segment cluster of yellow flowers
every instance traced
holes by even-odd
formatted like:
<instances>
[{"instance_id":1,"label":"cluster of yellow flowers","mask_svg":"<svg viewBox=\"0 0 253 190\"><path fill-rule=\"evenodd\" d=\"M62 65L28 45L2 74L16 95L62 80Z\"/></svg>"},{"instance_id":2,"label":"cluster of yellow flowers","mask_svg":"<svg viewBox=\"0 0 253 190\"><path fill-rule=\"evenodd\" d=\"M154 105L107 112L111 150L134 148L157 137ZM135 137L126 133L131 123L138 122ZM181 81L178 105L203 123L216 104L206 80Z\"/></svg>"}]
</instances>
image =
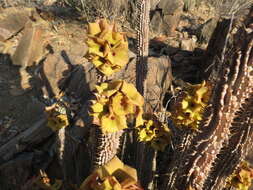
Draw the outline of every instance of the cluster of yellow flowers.
<instances>
[{"instance_id":1,"label":"cluster of yellow flowers","mask_svg":"<svg viewBox=\"0 0 253 190\"><path fill-rule=\"evenodd\" d=\"M184 91L178 99L174 108L172 112L171 113L171 118L175 124L179 126L183 125L195 130L198 129L199 124L202 119L202 115L205 108L209 100L210 94L210 88L207 83L204 81L200 84L194 85L188 84L186 91Z\"/></svg>"},{"instance_id":2,"label":"cluster of yellow flowers","mask_svg":"<svg viewBox=\"0 0 253 190\"><path fill-rule=\"evenodd\" d=\"M253 170L251 166L246 162L242 162L238 170L228 178L227 186L231 187L231 186L237 189L238 190L248 190L250 188L252 180L253 180Z\"/></svg>"},{"instance_id":3,"label":"cluster of yellow flowers","mask_svg":"<svg viewBox=\"0 0 253 190\"><path fill-rule=\"evenodd\" d=\"M148 120L143 120L143 107L144 101L143 97L139 94L134 85L121 80L115 81L102 83L96 87L96 92L95 94L96 100L92 100L90 115L93 116L93 123L99 126L103 133L110 133L118 131L127 128L127 120L130 115L136 117L135 126L138 132L139 137L139 141L147 142L154 148L158 150L163 151L168 144L170 140L170 131L168 127L164 124L158 121L155 117L150 115ZM149 118L153 117L153 119Z\"/></svg>"},{"instance_id":4,"label":"cluster of yellow flowers","mask_svg":"<svg viewBox=\"0 0 253 190\"><path fill-rule=\"evenodd\" d=\"M167 126L161 124L160 122L151 120L144 122L142 117L144 100L142 96L137 91L134 86L123 81L115 81L108 83L103 83L96 87L97 93L95 93L96 99L92 101L92 103L90 115L93 116L93 123L99 126L103 133L115 132L127 128L127 119L129 115L135 116L136 120L135 124L138 130L139 138L140 141L150 142L151 146L159 150L163 150L168 143L168 132L169 130ZM128 61L128 44L124 34L116 31L115 24L109 25L105 19L101 19L94 23L89 23L88 28L88 38L87 42L89 49L88 54L89 58L99 71L108 76L121 69Z\"/></svg>"},{"instance_id":5,"label":"cluster of yellow flowers","mask_svg":"<svg viewBox=\"0 0 253 190\"><path fill-rule=\"evenodd\" d=\"M112 160L103 166L97 169L87 178L85 180L82 184L80 188L80 190L144 190L138 185L137 180L137 173L135 169L123 164L116 156Z\"/></svg>"},{"instance_id":6,"label":"cluster of yellow flowers","mask_svg":"<svg viewBox=\"0 0 253 190\"><path fill-rule=\"evenodd\" d=\"M88 37L87 44L89 48L88 51L88 57L90 60L96 67L102 73L107 76L111 75L116 72L123 68L127 63L129 59L128 52L128 43L124 33L117 32L115 24L109 25L106 19L101 19L94 23L89 23L88 28Z\"/></svg>"},{"instance_id":7,"label":"cluster of yellow flowers","mask_svg":"<svg viewBox=\"0 0 253 190\"><path fill-rule=\"evenodd\" d=\"M137 129L138 131L139 141L143 142L147 142L155 149L160 151L164 151L165 147L169 144L170 140L170 131L167 125L162 123L155 119L148 119L150 120L145 120L143 125L138 127Z\"/></svg>"},{"instance_id":8,"label":"cluster of yellow flowers","mask_svg":"<svg viewBox=\"0 0 253 190\"><path fill-rule=\"evenodd\" d=\"M102 83L98 86L96 86L97 93L95 93L96 99L92 101L92 103L90 115L93 116L93 123L101 127L102 133L115 132L127 128L127 117L133 114L136 118L136 126L139 126L143 124L143 120L142 117L144 100L142 96L137 91L133 84L125 83L127 82L120 80L115 81L106 83Z\"/></svg>"}]
</instances>

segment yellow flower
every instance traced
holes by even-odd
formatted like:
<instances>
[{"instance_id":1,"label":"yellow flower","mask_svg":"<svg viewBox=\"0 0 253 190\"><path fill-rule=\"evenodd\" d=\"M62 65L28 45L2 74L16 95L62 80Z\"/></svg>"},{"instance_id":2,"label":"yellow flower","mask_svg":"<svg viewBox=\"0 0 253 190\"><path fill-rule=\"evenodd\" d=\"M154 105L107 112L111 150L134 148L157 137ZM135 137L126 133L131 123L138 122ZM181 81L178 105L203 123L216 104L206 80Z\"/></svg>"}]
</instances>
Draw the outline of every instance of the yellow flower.
<instances>
[{"instance_id":1,"label":"yellow flower","mask_svg":"<svg viewBox=\"0 0 253 190\"><path fill-rule=\"evenodd\" d=\"M54 131L56 131L60 129L68 126L69 124L69 123L68 119L67 114L60 113L57 109L58 109L58 104L56 103L49 107L46 107L46 113L48 118L47 123L47 127L51 128Z\"/></svg>"},{"instance_id":2,"label":"yellow flower","mask_svg":"<svg viewBox=\"0 0 253 190\"><path fill-rule=\"evenodd\" d=\"M101 31L99 23L88 23L88 33L91 35L96 35L100 33Z\"/></svg>"},{"instance_id":3,"label":"yellow flower","mask_svg":"<svg viewBox=\"0 0 253 190\"><path fill-rule=\"evenodd\" d=\"M88 57L98 70L107 76L112 75L113 73L118 71L127 64L129 59L128 52L128 43L124 33L118 32L117 33L115 24L109 25L105 19L101 19L94 23L88 23L88 37L87 44L89 48L88 53Z\"/></svg>"},{"instance_id":4,"label":"yellow flower","mask_svg":"<svg viewBox=\"0 0 253 190\"><path fill-rule=\"evenodd\" d=\"M104 111L104 106L101 102L98 102L94 103L91 107L93 112L95 113L99 113Z\"/></svg>"},{"instance_id":5,"label":"yellow flower","mask_svg":"<svg viewBox=\"0 0 253 190\"><path fill-rule=\"evenodd\" d=\"M52 117L50 117L48 119L47 126L51 128L54 131L56 131L69 125L69 124L68 120L67 115L60 114Z\"/></svg>"},{"instance_id":6,"label":"yellow flower","mask_svg":"<svg viewBox=\"0 0 253 190\"><path fill-rule=\"evenodd\" d=\"M180 96L175 103L174 110L172 110L171 114L171 118L175 124L180 126L181 125L186 126L192 129L197 130L200 122L202 119L202 115L207 104L209 99L210 93L210 87L205 81L200 84L194 85L188 84L186 91L183 92Z\"/></svg>"},{"instance_id":7,"label":"yellow flower","mask_svg":"<svg viewBox=\"0 0 253 190\"><path fill-rule=\"evenodd\" d=\"M85 179L80 188L80 190L127 190L129 187L134 186L136 190L141 190L143 189L138 186L137 179L137 173L135 169L123 164L116 156L112 160L103 166L95 170L89 177Z\"/></svg>"},{"instance_id":8,"label":"yellow flower","mask_svg":"<svg viewBox=\"0 0 253 190\"><path fill-rule=\"evenodd\" d=\"M110 97L118 91L119 91L121 87L123 82L120 80L115 80L117 81L113 81L109 83L100 83L102 84L98 86L97 84L96 89L100 95L107 97Z\"/></svg>"},{"instance_id":9,"label":"yellow flower","mask_svg":"<svg viewBox=\"0 0 253 190\"><path fill-rule=\"evenodd\" d=\"M139 141L143 141L147 142L152 140L155 136L155 135L154 131L147 129L143 129L139 131Z\"/></svg>"},{"instance_id":10,"label":"yellow flower","mask_svg":"<svg viewBox=\"0 0 253 190\"><path fill-rule=\"evenodd\" d=\"M153 116L153 118L145 121L143 125L144 126L140 126L137 128L138 132L138 137L139 141L149 143L155 149L160 151L164 151L164 150L169 143L170 141L170 131L167 125L163 124L160 122Z\"/></svg>"},{"instance_id":11,"label":"yellow flower","mask_svg":"<svg viewBox=\"0 0 253 190\"><path fill-rule=\"evenodd\" d=\"M102 115L101 118L101 128L103 133L108 133L106 132L112 133L117 131L120 130L127 128L127 126L126 119L124 115L121 116L117 115Z\"/></svg>"},{"instance_id":12,"label":"yellow flower","mask_svg":"<svg viewBox=\"0 0 253 190\"><path fill-rule=\"evenodd\" d=\"M144 104L144 100L142 96L139 94L137 90L133 84L127 83L123 81L122 85L121 90L129 99L132 103L138 106L142 106Z\"/></svg>"},{"instance_id":13,"label":"yellow flower","mask_svg":"<svg viewBox=\"0 0 253 190\"><path fill-rule=\"evenodd\" d=\"M227 182L227 186L231 187L231 186L236 188L238 190L248 190L250 188L252 180L253 180L253 170L251 166L246 162L242 162L240 166L236 172L232 174L233 175L229 177Z\"/></svg>"},{"instance_id":14,"label":"yellow flower","mask_svg":"<svg viewBox=\"0 0 253 190\"><path fill-rule=\"evenodd\" d=\"M89 54L91 55L91 57L97 56L102 57L104 56L103 48L102 50L103 46L100 46L102 45L98 43L96 38L89 38L86 43L87 43L87 44L89 47L88 52L89 50Z\"/></svg>"},{"instance_id":15,"label":"yellow flower","mask_svg":"<svg viewBox=\"0 0 253 190\"><path fill-rule=\"evenodd\" d=\"M127 97L123 94L119 92L118 92L111 98L112 102L112 110L116 115L120 115L133 114L135 113L135 108L134 104L131 104L131 103Z\"/></svg>"},{"instance_id":16,"label":"yellow flower","mask_svg":"<svg viewBox=\"0 0 253 190\"><path fill-rule=\"evenodd\" d=\"M141 96L132 84L129 84L121 80L113 81L109 83L102 83L96 87L97 93L95 93L97 100L93 100L92 102L90 115L93 116L93 123L100 126L103 133L108 133L115 132L127 128L127 117L131 115L136 116L136 126L142 125L143 123L142 117L143 109L142 107L144 103L143 97Z\"/></svg>"},{"instance_id":17,"label":"yellow flower","mask_svg":"<svg viewBox=\"0 0 253 190\"><path fill-rule=\"evenodd\" d=\"M122 67L127 63L129 58L128 53L128 51L126 51L128 47L126 43L121 43L116 46L116 45L110 49L109 47L108 52L108 54L106 54L106 59L113 65L117 66Z\"/></svg>"}]
</instances>

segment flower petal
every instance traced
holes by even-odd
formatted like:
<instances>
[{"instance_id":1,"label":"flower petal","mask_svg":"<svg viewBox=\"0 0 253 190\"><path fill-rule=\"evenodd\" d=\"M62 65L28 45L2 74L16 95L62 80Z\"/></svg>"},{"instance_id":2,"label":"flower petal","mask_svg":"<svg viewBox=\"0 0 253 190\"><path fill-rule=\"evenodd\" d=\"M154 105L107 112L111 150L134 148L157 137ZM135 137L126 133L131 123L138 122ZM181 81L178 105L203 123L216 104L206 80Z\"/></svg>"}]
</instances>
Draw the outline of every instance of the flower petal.
<instances>
[{"instance_id":1,"label":"flower petal","mask_svg":"<svg viewBox=\"0 0 253 190\"><path fill-rule=\"evenodd\" d=\"M128 46L124 44L120 44L117 48L113 48L111 52L112 58L110 59L114 59L111 61L113 65L114 64L124 67L122 66L126 65L128 63L129 59Z\"/></svg>"},{"instance_id":2,"label":"flower petal","mask_svg":"<svg viewBox=\"0 0 253 190\"><path fill-rule=\"evenodd\" d=\"M112 97L112 108L113 112L117 115L122 115L133 114L135 112L134 107L134 105L129 102L128 101L128 100L122 93L118 92Z\"/></svg>"},{"instance_id":3,"label":"flower petal","mask_svg":"<svg viewBox=\"0 0 253 190\"><path fill-rule=\"evenodd\" d=\"M87 43L87 44L89 47L88 52L89 50L89 54L92 54L97 55L101 57L103 57L103 52L99 50L101 50L101 45L97 43L92 39L89 38L86 43Z\"/></svg>"},{"instance_id":4,"label":"flower petal","mask_svg":"<svg viewBox=\"0 0 253 190\"><path fill-rule=\"evenodd\" d=\"M91 106L91 108L94 113L98 113L103 111L104 109L104 105L102 105L102 104L98 102L94 104Z\"/></svg>"},{"instance_id":5,"label":"flower petal","mask_svg":"<svg viewBox=\"0 0 253 190\"><path fill-rule=\"evenodd\" d=\"M99 24L100 23L94 22L96 23L88 23L88 34L93 35L99 34L101 31Z\"/></svg>"},{"instance_id":6,"label":"flower petal","mask_svg":"<svg viewBox=\"0 0 253 190\"><path fill-rule=\"evenodd\" d=\"M143 106L144 102L144 99L139 93L133 84L129 83L127 83L123 81L122 88L121 86L121 91L127 96L132 103L139 106Z\"/></svg>"},{"instance_id":7,"label":"flower petal","mask_svg":"<svg viewBox=\"0 0 253 190\"><path fill-rule=\"evenodd\" d=\"M104 64L101 60L97 59L99 60L93 60L92 63L96 66L94 67L99 67L103 65Z\"/></svg>"},{"instance_id":8,"label":"flower petal","mask_svg":"<svg viewBox=\"0 0 253 190\"><path fill-rule=\"evenodd\" d=\"M120 89L122 85L122 81L121 80L118 80L114 81L109 83L108 82L106 86L104 83L104 87L102 92L99 93L102 95L108 97L112 96L112 95Z\"/></svg>"},{"instance_id":9,"label":"flower petal","mask_svg":"<svg viewBox=\"0 0 253 190\"><path fill-rule=\"evenodd\" d=\"M54 131L58 130L65 127L69 125L69 124L68 120L67 115L63 114L58 114L60 115L53 116L48 118L47 126L51 128Z\"/></svg>"},{"instance_id":10,"label":"flower petal","mask_svg":"<svg viewBox=\"0 0 253 190\"><path fill-rule=\"evenodd\" d=\"M123 129L127 128L127 125L125 116L117 116L106 114L108 115L103 115L101 118L101 129L103 133L109 133L116 132Z\"/></svg>"},{"instance_id":11,"label":"flower petal","mask_svg":"<svg viewBox=\"0 0 253 190\"><path fill-rule=\"evenodd\" d=\"M98 70L104 74L104 75L109 76L113 74L114 72L112 68L108 65L106 64L101 65L99 68L98 66Z\"/></svg>"}]
</instances>

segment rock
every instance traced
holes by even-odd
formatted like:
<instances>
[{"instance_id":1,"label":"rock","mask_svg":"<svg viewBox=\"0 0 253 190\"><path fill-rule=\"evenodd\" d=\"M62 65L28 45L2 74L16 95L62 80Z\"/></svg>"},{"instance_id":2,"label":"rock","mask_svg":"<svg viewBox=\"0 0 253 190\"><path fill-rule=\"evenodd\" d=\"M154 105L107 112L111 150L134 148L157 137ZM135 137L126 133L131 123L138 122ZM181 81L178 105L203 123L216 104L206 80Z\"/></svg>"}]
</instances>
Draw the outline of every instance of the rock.
<instances>
[{"instance_id":1,"label":"rock","mask_svg":"<svg viewBox=\"0 0 253 190\"><path fill-rule=\"evenodd\" d=\"M183 8L183 4L182 0L169 1L165 0L161 0L157 5L157 9L153 11L153 14L151 18L151 26L154 32L161 34L169 35L173 35L178 25Z\"/></svg>"},{"instance_id":2,"label":"rock","mask_svg":"<svg viewBox=\"0 0 253 190\"><path fill-rule=\"evenodd\" d=\"M158 58L154 57L149 57L148 60L148 65L147 80L146 84L147 88L146 96L147 112L153 113L152 112L157 109L159 110L162 106L161 103L163 100L164 96L171 84L171 83L173 76L172 77L171 60L166 56L162 56ZM152 86L152 90L148 88Z\"/></svg>"},{"instance_id":3,"label":"rock","mask_svg":"<svg viewBox=\"0 0 253 190\"><path fill-rule=\"evenodd\" d=\"M167 43L168 45L174 48L179 48L180 46L180 42L176 39L170 39Z\"/></svg>"},{"instance_id":4,"label":"rock","mask_svg":"<svg viewBox=\"0 0 253 190\"><path fill-rule=\"evenodd\" d=\"M211 37L216 26L217 26L218 18L212 18L207 21L197 29L197 34L198 38L201 43L208 43Z\"/></svg>"},{"instance_id":5,"label":"rock","mask_svg":"<svg viewBox=\"0 0 253 190\"><path fill-rule=\"evenodd\" d=\"M182 39L181 41L180 48L183 50L193 51L195 49L196 45L196 38L191 38L189 39Z\"/></svg>"},{"instance_id":6,"label":"rock","mask_svg":"<svg viewBox=\"0 0 253 190\"><path fill-rule=\"evenodd\" d=\"M163 28L162 25L163 27L163 22L161 12L157 11L155 11L152 16L151 23L151 27L152 31L153 31L157 34L161 34L165 32L163 32Z\"/></svg>"},{"instance_id":7,"label":"rock","mask_svg":"<svg viewBox=\"0 0 253 190\"><path fill-rule=\"evenodd\" d=\"M64 78L69 74L71 66L67 63L64 60L64 59L59 52L56 52L56 53L48 55L46 59L43 64L43 68L40 71L40 75L42 80L44 84L44 89L43 87L44 94L48 96L49 97L54 97L54 96L59 94L60 90L59 85Z\"/></svg>"},{"instance_id":8,"label":"rock","mask_svg":"<svg viewBox=\"0 0 253 190\"><path fill-rule=\"evenodd\" d=\"M44 6L50 6L54 4L57 0L45 0L43 3Z\"/></svg>"},{"instance_id":9,"label":"rock","mask_svg":"<svg viewBox=\"0 0 253 190\"><path fill-rule=\"evenodd\" d=\"M151 10L155 10L160 0L150 0L150 8Z\"/></svg>"},{"instance_id":10,"label":"rock","mask_svg":"<svg viewBox=\"0 0 253 190\"><path fill-rule=\"evenodd\" d=\"M20 71L21 80L20 84L22 89L24 90L31 89L32 87L30 81L31 83L30 79L31 81L31 75L23 68L21 68Z\"/></svg>"},{"instance_id":11,"label":"rock","mask_svg":"<svg viewBox=\"0 0 253 190\"><path fill-rule=\"evenodd\" d=\"M158 8L161 9L162 9L163 14L166 15L173 15L178 12L182 12L183 5L183 1L181 0L167 1L169 0L160 0L160 2L158 4Z\"/></svg>"},{"instance_id":12,"label":"rock","mask_svg":"<svg viewBox=\"0 0 253 190\"><path fill-rule=\"evenodd\" d=\"M78 39L74 39L76 40L72 40L70 46L69 45L69 50L67 52L69 57L72 64L81 64L88 61L87 60L85 57L86 53L87 55L88 47L85 42L80 43L80 39L78 42Z\"/></svg>"},{"instance_id":13,"label":"rock","mask_svg":"<svg viewBox=\"0 0 253 190\"><path fill-rule=\"evenodd\" d=\"M43 43L43 36L45 32L42 28L29 21L26 25L25 28L24 33L21 39L13 56L12 55L12 60L14 65L18 65L24 67L31 66L33 65L41 59L43 55L43 48L44 50Z\"/></svg>"},{"instance_id":14,"label":"rock","mask_svg":"<svg viewBox=\"0 0 253 190\"><path fill-rule=\"evenodd\" d=\"M187 32L183 32L183 38L188 38L189 37Z\"/></svg>"},{"instance_id":15,"label":"rock","mask_svg":"<svg viewBox=\"0 0 253 190\"><path fill-rule=\"evenodd\" d=\"M83 65L77 65L74 69L71 75L63 85L67 94L77 99L87 100L91 94L91 91L94 90L95 85L97 81L96 80L96 71L93 65L93 64L88 62Z\"/></svg>"},{"instance_id":16,"label":"rock","mask_svg":"<svg viewBox=\"0 0 253 190\"><path fill-rule=\"evenodd\" d=\"M19 9L15 8L8 8L0 12L1 17L0 18L0 41L4 41L8 39L14 35L22 29L25 25L32 13L31 10L32 9L26 8Z\"/></svg>"},{"instance_id":17,"label":"rock","mask_svg":"<svg viewBox=\"0 0 253 190\"><path fill-rule=\"evenodd\" d=\"M87 37L85 29L80 23L65 23L57 26L57 33L53 33L53 38L49 38L48 40L53 52L60 52L69 63L74 65L77 64L81 64L87 61L85 57L86 54L88 50L88 47L85 42Z\"/></svg>"},{"instance_id":18,"label":"rock","mask_svg":"<svg viewBox=\"0 0 253 190\"><path fill-rule=\"evenodd\" d=\"M194 9L194 8L196 5L196 0L184 0L184 11L189 11L193 9Z\"/></svg>"},{"instance_id":19,"label":"rock","mask_svg":"<svg viewBox=\"0 0 253 190\"><path fill-rule=\"evenodd\" d=\"M52 43L52 45L54 48L58 45L57 50L58 48L60 51L65 50L71 62L71 64L81 64L87 61L85 57L88 51L88 47L86 44L86 40L87 36L84 30L86 29L78 24L73 24L71 25L69 24L64 26L66 27L62 30L65 31L67 30L69 35L62 35L60 40L58 41L64 41L66 42L59 46L58 43Z\"/></svg>"},{"instance_id":20,"label":"rock","mask_svg":"<svg viewBox=\"0 0 253 190\"><path fill-rule=\"evenodd\" d=\"M173 36L175 35L175 31L178 25L180 18L181 13L179 12L176 13L172 15L165 15L163 18L163 29L164 33L168 35Z\"/></svg>"}]
</instances>

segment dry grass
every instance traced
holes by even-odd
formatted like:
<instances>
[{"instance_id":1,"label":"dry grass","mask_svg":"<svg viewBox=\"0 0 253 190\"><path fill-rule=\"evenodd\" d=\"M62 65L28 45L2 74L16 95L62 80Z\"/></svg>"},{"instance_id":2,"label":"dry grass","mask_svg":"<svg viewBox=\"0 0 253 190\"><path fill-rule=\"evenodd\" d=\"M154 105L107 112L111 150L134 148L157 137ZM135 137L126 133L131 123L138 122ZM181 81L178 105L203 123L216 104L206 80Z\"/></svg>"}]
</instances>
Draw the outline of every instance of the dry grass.
<instances>
[{"instance_id":1,"label":"dry grass","mask_svg":"<svg viewBox=\"0 0 253 190\"><path fill-rule=\"evenodd\" d=\"M106 18L110 20L114 20L118 23L119 23L123 26L128 28L135 29L136 25L137 13L137 9L136 4L137 0L58 0L58 2L60 2L75 9L85 17L89 22L93 21L98 18Z\"/></svg>"},{"instance_id":2,"label":"dry grass","mask_svg":"<svg viewBox=\"0 0 253 190\"><path fill-rule=\"evenodd\" d=\"M231 17L231 15L237 15L244 14L246 9L253 5L253 0L209 0L210 4L213 5L219 14L220 16L225 17Z\"/></svg>"},{"instance_id":3,"label":"dry grass","mask_svg":"<svg viewBox=\"0 0 253 190\"><path fill-rule=\"evenodd\" d=\"M128 11L128 2L124 0L60 0L59 2L71 7L77 10L78 11L87 18L87 21L93 21L98 18L107 18L111 20L120 20L125 19Z\"/></svg>"}]
</instances>

